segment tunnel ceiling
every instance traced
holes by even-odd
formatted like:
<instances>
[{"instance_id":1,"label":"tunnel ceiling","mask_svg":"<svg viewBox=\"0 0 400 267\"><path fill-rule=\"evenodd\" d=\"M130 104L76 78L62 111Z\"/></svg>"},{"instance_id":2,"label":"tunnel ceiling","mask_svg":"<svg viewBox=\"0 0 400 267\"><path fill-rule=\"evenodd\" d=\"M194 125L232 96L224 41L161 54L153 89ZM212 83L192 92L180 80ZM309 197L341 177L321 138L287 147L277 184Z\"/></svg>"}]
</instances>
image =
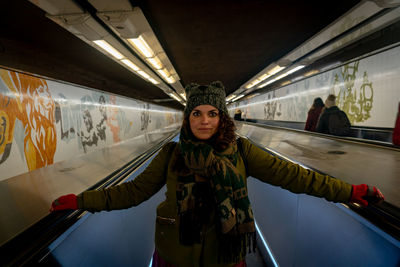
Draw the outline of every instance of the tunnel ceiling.
<instances>
[{"instance_id":1,"label":"tunnel ceiling","mask_svg":"<svg viewBox=\"0 0 400 267\"><path fill-rule=\"evenodd\" d=\"M139 6L145 15L180 77L183 87L191 82L204 83L219 80L224 83L228 94L234 91L269 64L279 59L327 26L361 1L348 0L344 1L260 1L248 0L244 1L224 0L214 1L150 0L148 1L130 1L133 6ZM0 65L9 68L110 92L128 97L152 102L170 98L157 87L143 80L45 17L45 12L28 1L22 0L2 2L0 49ZM183 108L176 100L156 103L179 109Z\"/></svg>"}]
</instances>

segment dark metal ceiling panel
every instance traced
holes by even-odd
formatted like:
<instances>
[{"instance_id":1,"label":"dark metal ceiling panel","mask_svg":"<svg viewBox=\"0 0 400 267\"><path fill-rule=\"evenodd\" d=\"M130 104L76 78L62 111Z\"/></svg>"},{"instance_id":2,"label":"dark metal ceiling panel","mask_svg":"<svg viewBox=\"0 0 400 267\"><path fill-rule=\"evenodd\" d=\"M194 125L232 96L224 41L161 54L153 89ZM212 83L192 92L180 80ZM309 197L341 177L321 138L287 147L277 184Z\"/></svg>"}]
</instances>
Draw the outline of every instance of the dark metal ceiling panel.
<instances>
[{"instance_id":1,"label":"dark metal ceiling panel","mask_svg":"<svg viewBox=\"0 0 400 267\"><path fill-rule=\"evenodd\" d=\"M276 61L314 35L331 23L361 1L266 1L242 1L222 0L218 1L150 0L148 1L131 1L141 8L150 22L160 41L180 76L183 86L191 82L208 83L214 80L220 80L225 84L228 94L235 90L272 62Z\"/></svg>"}]
</instances>

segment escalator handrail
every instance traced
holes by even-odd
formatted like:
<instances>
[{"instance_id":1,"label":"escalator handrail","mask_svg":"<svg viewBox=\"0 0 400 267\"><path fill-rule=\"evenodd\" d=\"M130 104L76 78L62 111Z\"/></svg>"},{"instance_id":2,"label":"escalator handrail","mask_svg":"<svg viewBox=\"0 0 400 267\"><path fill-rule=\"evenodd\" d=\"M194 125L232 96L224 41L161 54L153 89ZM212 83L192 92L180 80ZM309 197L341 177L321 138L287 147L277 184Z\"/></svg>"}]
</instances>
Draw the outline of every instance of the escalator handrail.
<instances>
[{"instance_id":1,"label":"escalator handrail","mask_svg":"<svg viewBox=\"0 0 400 267\"><path fill-rule=\"evenodd\" d=\"M291 128L279 126L271 125L267 125L262 123L250 122L246 121L244 122L240 122L247 124L259 127L276 129L280 129L304 134L331 139L333 140L340 141L355 143L368 144L368 145L377 146L380 148L384 148L393 150L400 151L400 147L388 142L374 140L358 138L352 137L338 136L327 134L320 133Z\"/></svg>"}]
</instances>

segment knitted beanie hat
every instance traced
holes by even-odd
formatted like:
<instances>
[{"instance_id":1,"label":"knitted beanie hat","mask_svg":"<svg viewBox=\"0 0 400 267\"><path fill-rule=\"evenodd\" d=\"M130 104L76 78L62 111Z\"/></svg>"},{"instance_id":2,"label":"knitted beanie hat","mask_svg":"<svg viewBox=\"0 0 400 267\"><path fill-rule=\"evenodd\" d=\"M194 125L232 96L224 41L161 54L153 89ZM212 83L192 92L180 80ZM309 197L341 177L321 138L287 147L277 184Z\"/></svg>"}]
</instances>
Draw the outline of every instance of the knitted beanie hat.
<instances>
[{"instance_id":1,"label":"knitted beanie hat","mask_svg":"<svg viewBox=\"0 0 400 267\"><path fill-rule=\"evenodd\" d=\"M325 104L327 108L329 108L333 106L336 106L336 96L332 94L330 94L325 101Z\"/></svg>"},{"instance_id":2,"label":"knitted beanie hat","mask_svg":"<svg viewBox=\"0 0 400 267\"><path fill-rule=\"evenodd\" d=\"M211 105L217 108L221 111L228 115L226 104L226 95L224 87L221 81L215 81L208 85L201 85L194 83L189 84L185 88L187 103L184 112L185 117L189 116L191 112L196 106L203 105Z\"/></svg>"}]
</instances>

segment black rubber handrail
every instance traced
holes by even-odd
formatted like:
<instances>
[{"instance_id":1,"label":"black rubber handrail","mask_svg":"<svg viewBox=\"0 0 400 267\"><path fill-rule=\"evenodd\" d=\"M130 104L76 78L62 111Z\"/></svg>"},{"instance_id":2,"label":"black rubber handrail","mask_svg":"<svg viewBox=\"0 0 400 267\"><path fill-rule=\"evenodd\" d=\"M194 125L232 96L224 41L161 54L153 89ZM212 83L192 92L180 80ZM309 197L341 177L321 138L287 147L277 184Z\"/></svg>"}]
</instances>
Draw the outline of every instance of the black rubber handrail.
<instances>
[{"instance_id":1,"label":"black rubber handrail","mask_svg":"<svg viewBox=\"0 0 400 267\"><path fill-rule=\"evenodd\" d=\"M397 146L391 143L380 141L350 137L337 136L333 135L320 133L291 128L279 126L263 124L264 123L259 123L247 121L241 121L238 123L243 123L259 127L266 128L281 129L295 132L310 135L336 140L344 141L347 142L358 143L367 144L377 146L383 148L392 149L398 151L400 151L400 146Z\"/></svg>"},{"instance_id":2,"label":"black rubber handrail","mask_svg":"<svg viewBox=\"0 0 400 267\"><path fill-rule=\"evenodd\" d=\"M53 212L41 219L32 226L15 237L0 247L0 266L35 266L49 253L48 246L66 231L88 212L80 210L74 211L70 210ZM142 164L161 149L164 145L170 141L179 133L175 132L168 137L139 156L135 158L94 185L86 190L97 190L109 187L122 182Z\"/></svg>"},{"instance_id":3,"label":"black rubber handrail","mask_svg":"<svg viewBox=\"0 0 400 267\"><path fill-rule=\"evenodd\" d=\"M277 126L281 126L278 124L284 124L301 125L304 129L306 122L296 121L273 120L257 119L247 118L243 118L241 119L235 119L238 121L248 122L261 123L266 125ZM349 129L364 130L375 131L388 132L392 132L394 128L388 127L375 127L365 126L353 125L349 127L351 128ZM287 127L290 128L297 129L299 128Z\"/></svg>"}]
</instances>

